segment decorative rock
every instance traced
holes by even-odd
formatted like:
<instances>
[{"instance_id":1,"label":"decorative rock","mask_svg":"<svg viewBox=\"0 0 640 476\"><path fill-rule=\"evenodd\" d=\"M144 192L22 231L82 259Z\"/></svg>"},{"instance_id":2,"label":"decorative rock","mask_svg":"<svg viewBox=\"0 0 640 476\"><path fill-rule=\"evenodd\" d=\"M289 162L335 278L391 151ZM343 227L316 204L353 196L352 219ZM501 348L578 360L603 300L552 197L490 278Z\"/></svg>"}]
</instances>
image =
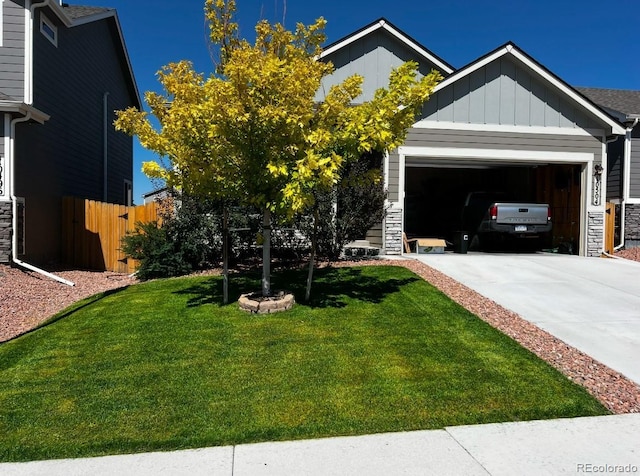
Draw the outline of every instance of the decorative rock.
<instances>
[{"instance_id":1,"label":"decorative rock","mask_svg":"<svg viewBox=\"0 0 640 476\"><path fill-rule=\"evenodd\" d=\"M241 295L238 301L240 309L255 314L265 314L285 311L291 309L295 302L294 295L285 291L278 291L271 296L263 297L261 293L251 293Z\"/></svg>"}]
</instances>

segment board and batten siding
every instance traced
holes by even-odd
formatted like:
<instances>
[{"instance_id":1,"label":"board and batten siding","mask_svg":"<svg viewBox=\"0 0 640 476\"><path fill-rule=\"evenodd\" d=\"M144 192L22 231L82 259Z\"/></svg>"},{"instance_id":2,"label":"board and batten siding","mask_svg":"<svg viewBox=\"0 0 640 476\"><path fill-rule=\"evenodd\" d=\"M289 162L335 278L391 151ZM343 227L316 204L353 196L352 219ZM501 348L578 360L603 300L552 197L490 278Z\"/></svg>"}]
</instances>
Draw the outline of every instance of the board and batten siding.
<instances>
[{"instance_id":1,"label":"board and batten siding","mask_svg":"<svg viewBox=\"0 0 640 476\"><path fill-rule=\"evenodd\" d=\"M383 87L388 87L389 75L393 68L397 68L407 61L416 61L419 65L419 75L424 76L437 67L419 56L407 46L388 32L378 30L324 57L323 61L331 62L335 69L333 73L322 80L321 86L316 95L316 101L322 102L332 86L342 83L347 78L357 74L363 77L362 93L354 102L364 102L372 99L376 90Z\"/></svg>"},{"instance_id":2,"label":"board and batten siding","mask_svg":"<svg viewBox=\"0 0 640 476\"><path fill-rule=\"evenodd\" d=\"M602 159L602 142L597 138L592 136L572 135L538 134L499 132L489 131L451 130L412 128L409 132L403 146L414 147L484 149L508 150L521 151L545 151L574 153L579 152L594 154L594 163L600 163ZM389 159L388 190L390 202L399 202L399 174L405 172L399 170L400 163L398 153L391 153ZM506 158L505 163L510 162Z\"/></svg>"},{"instance_id":3,"label":"board and batten siding","mask_svg":"<svg viewBox=\"0 0 640 476\"><path fill-rule=\"evenodd\" d=\"M637 126L634 130L631 141L631 151L629 173L630 171L629 193L631 198L637 199L640 198L640 126Z\"/></svg>"},{"instance_id":4,"label":"board and batten siding","mask_svg":"<svg viewBox=\"0 0 640 476\"><path fill-rule=\"evenodd\" d=\"M0 91L14 99L20 101L24 100L25 37L25 16L24 1L10 0L4 0L0 5L3 9L1 17L2 21L2 42L0 48Z\"/></svg>"},{"instance_id":5,"label":"board and batten siding","mask_svg":"<svg viewBox=\"0 0 640 476\"><path fill-rule=\"evenodd\" d=\"M523 126L599 129L601 128L583 112L561 97L557 90L544 84L528 70L515 63L511 58L503 56L434 93L424 106L422 118L433 121L475 124L493 124Z\"/></svg>"}]
</instances>

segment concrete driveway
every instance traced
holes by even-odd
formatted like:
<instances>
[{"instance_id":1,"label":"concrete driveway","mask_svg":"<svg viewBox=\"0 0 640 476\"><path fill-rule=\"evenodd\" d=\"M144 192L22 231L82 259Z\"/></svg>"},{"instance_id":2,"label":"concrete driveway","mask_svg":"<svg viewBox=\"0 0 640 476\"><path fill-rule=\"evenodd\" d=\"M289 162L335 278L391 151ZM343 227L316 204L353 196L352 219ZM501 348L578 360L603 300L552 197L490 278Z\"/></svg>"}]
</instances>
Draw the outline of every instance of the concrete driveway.
<instances>
[{"instance_id":1,"label":"concrete driveway","mask_svg":"<svg viewBox=\"0 0 640 476\"><path fill-rule=\"evenodd\" d=\"M640 263L618 259L590 258L566 255L541 253L531 254L489 254L472 252L468 254L455 254L451 253L413 256L509 309L557 337L640 384Z\"/></svg>"}]
</instances>

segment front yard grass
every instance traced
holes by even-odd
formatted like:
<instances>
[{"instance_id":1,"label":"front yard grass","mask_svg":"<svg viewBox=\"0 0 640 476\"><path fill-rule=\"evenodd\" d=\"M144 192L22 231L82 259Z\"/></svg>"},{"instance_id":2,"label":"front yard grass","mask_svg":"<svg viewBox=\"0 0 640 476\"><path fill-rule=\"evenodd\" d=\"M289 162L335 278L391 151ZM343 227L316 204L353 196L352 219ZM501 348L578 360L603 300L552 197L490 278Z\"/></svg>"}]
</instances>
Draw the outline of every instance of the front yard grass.
<instances>
[{"instance_id":1,"label":"front yard grass","mask_svg":"<svg viewBox=\"0 0 640 476\"><path fill-rule=\"evenodd\" d=\"M90 298L61 313L46 326L0 346L0 461L15 461L125 453L256 442L438 428L452 425L607 414L607 410L586 392L506 336L483 322L408 270L399 267L379 266L317 270L312 303L299 303L289 312L254 317L237 309L237 304L221 305L222 278L207 276L153 281ZM274 287L293 290L300 302L304 294L304 272L290 271L274 275ZM245 275L231 278L231 295L259 288L259 277Z\"/></svg>"}]
</instances>

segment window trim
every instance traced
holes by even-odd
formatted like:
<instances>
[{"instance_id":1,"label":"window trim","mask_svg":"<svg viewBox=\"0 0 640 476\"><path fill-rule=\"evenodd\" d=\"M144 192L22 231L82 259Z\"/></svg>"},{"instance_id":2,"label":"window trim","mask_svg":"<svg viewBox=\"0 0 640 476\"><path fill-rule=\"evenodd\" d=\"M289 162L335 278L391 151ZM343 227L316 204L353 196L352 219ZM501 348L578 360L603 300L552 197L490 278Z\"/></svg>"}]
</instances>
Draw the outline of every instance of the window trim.
<instances>
[{"instance_id":1,"label":"window trim","mask_svg":"<svg viewBox=\"0 0 640 476\"><path fill-rule=\"evenodd\" d=\"M56 47L58 47L58 29L48 17L44 13L40 13L40 31L42 35Z\"/></svg>"},{"instance_id":2,"label":"window trim","mask_svg":"<svg viewBox=\"0 0 640 476\"><path fill-rule=\"evenodd\" d=\"M127 206L133 206L133 184L132 180L126 179L124 179L124 205Z\"/></svg>"}]
</instances>

